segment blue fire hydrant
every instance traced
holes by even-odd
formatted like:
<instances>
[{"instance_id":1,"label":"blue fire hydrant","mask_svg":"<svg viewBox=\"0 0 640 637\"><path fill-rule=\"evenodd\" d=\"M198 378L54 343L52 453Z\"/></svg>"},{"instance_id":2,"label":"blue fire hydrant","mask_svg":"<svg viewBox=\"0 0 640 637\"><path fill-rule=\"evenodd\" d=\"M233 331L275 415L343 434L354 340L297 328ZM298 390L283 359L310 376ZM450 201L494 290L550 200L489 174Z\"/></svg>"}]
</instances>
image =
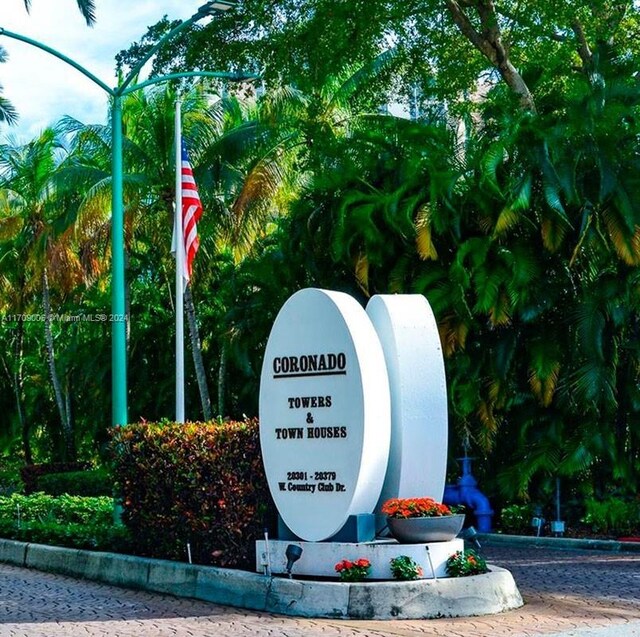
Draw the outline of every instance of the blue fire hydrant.
<instances>
[{"instance_id":1,"label":"blue fire hydrant","mask_svg":"<svg viewBox=\"0 0 640 637\"><path fill-rule=\"evenodd\" d=\"M471 458L466 456L458 459L462 464L462 475L458 480L456 485L446 485L444 493L443 502L448 505L454 506L463 505L473 510L476 518L476 522L477 530L482 533L490 533L492 529L492 517L494 512L491 507L489 500L477 487L477 482L471 472Z\"/></svg>"}]
</instances>

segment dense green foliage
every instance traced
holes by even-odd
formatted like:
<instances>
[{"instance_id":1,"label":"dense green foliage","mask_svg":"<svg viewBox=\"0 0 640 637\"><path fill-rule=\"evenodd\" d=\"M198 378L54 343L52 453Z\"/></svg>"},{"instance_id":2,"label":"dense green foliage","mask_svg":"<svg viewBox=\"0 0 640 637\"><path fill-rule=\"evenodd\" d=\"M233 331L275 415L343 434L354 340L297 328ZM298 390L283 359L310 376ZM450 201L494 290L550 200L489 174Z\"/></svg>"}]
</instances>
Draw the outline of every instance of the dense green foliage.
<instances>
[{"instance_id":1,"label":"dense green foliage","mask_svg":"<svg viewBox=\"0 0 640 637\"><path fill-rule=\"evenodd\" d=\"M109 496L114 496L113 480L108 470L103 468L80 471L74 471L48 474L38 478L38 490L53 496L69 495L90 497Z\"/></svg>"},{"instance_id":2,"label":"dense green foliage","mask_svg":"<svg viewBox=\"0 0 640 637\"><path fill-rule=\"evenodd\" d=\"M0 500L0 517L7 519L12 519L17 523L28 522L36 520L43 521L47 520L61 523L66 522L84 524L93 522L100 523L113 522L113 500L108 497L89 498L74 496L52 496L41 493L29 495L13 494Z\"/></svg>"},{"instance_id":3,"label":"dense green foliage","mask_svg":"<svg viewBox=\"0 0 640 637\"><path fill-rule=\"evenodd\" d=\"M255 541L262 535L270 499L259 452L258 425L254 419L241 422L217 422L206 424L149 424L128 426L114 431L114 470L124 510L123 521L131 532L134 551L141 555L187 561L189 544L191 557L194 563L255 568Z\"/></svg>"},{"instance_id":4,"label":"dense green foliage","mask_svg":"<svg viewBox=\"0 0 640 637\"><path fill-rule=\"evenodd\" d=\"M503 508L500 515L500 519L498 525L501 531L508 534L526 534L531 532L532 526L532 519L534 516L534 507L529 504L522 505L512 504Z\"/></svg>"},{"instance_id":5,"label":"dense green foliage","mask_svg":"<svg viewBox=\"0 0 640 637\"><path fill-rule=\"evenodd\" d=\"M155 72L200 67L264 69L264 87L183 86L184 129L205 209L200 226L201 245L190 290L198 334L188 340L194 357L187 361L187 416L196 420L215 414L239 418L256 414L259 372L266 339L278 309L290 294L306 285L343 290L364 301L376 292L425 294L435 311L446 356L453 456L465 447L479 459L474 466L484 490L494 498L532 500L548 505L558 476L568 499L636 492L640 484L640 103L637 30L640 12L633 2L408 1L354 2L327 0L246 0L238 10L191 30L162 50L155 60ZM103 454L109 422L109 239L110 133L108 127L65 120L27 145L0 147L0 441L6 452L35 462ZM176 86L132 95L124 104L130 419L156 421L173 415L173 265L169 253L172 218L172 112ZM173 25L165 19L117 59L128 68ZM411 117L395 117L380 105L404 104ZM166 540L177 556L186 540L177 533Z\"/></svg>"},{"instance_id":6,"label":"dense green foliage","mask_svg":"<svg viewBox=\"0 0 640 637\"><path fill-rule=\"evenodd\" d=\"M640 503L637 498L633 500L616 497L611 497L601 501L590 498L585 501L586 512L582 521L594 531L600 533L620 535L636 532L640 525Z\"/></svg>"},{"instance_id":7,"label":"dense green foliage","mask_svg":"<svg viewBox=\"0 0 640 637\"><path fill-rule=\"evenodd\" d=\"M124 527L114 525L113 514L113 499L108 497L99 497L93 498L69 496L54 497L40 493L27 496L16 494L9 496L0 496L0 537L38 543L107 551L126 551L129 545L128 532Z\"/></svg>"},{"instance_id":8,"label":"dense green foliage","mask_svg":"<svg viewBox=\"0 0 640 637\"><path fill-rule=\"evenodd\" d=\"M22 481L25 494L29 495L36 492L45 491L41 484L41 480L45 479L48 475L80 474L89 468L91 464L84 462L72 462L70 463L53 463L31 464L24 466L20 469L20 476ZM76 493L70 493L70 495L83 495ZM49 495L62 495L58 494L50 493Z\"/></svg>"}]
</instances>

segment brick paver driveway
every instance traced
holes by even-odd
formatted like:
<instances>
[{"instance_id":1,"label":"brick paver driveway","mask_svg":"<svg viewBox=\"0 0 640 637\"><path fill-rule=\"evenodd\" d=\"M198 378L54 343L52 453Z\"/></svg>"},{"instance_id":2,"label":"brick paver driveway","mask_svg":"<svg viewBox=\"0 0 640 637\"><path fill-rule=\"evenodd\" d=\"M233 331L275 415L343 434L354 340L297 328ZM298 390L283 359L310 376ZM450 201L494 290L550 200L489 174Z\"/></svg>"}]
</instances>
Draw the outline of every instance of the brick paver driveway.
<instances>
[{"instance_id":1,"label":"brick paver driveway","mask_svg":"<svg viewBox=\"0 0 640 637\"><path fill-rule=\"evenodd\" d=\"M472 636L541 635L587 628L611 627L610 635L636 635L640 622L640 554L617 554L586 551L556 551L548 549L489 547L484 551L489 560L512 571L526 603L523 608L500 615L476 618L381 622L296 619L224 607L202 602L122 589L0 564L0 636L23 635L30 637L120 636L157 637L166 635L204 637L266 636L307 637L359 636L394 637L420 635Z\"/></svg>"}]
</instances>

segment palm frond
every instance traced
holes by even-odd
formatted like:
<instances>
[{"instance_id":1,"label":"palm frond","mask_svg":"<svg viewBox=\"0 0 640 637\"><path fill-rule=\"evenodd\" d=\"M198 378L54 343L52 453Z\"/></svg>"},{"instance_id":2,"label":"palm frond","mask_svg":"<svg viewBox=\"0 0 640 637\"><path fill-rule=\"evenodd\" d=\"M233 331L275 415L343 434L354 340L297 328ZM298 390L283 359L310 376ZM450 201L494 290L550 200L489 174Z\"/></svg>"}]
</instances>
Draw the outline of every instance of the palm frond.
<instances>
[{"instance_id":1,"label":"palm frond","mask_svg":"<svg viewBox=\"0 0 640 637\"><path fill-rule=\"evenodd\" d=\"M347 79L338 87L334 89L333 94L327 104L326 109L329 110L337 105L342 107L346 106L348 99L364 85L376 77L396 59L398 51L395 46L383 52L361 67L357 71L350 73Z\"/></svg>"},{"instance_id":2,"label":"palm frond","mask_svg":"<svg viewBox=\"0 0 640 637\"><path fill-rule=\"evenodd\" d=\"M602 213L602 217L604 221L610 238L614 248L619 257L627 264L631 266L635 266L640 264L640 225L636 226L631 233L626 226L619 213L619 205L616 208L610 207L605 208Z\"/></svg>"},{"instance_id":3,"label":"palm frond","mask_svg":"<svg viewBox=\"0 0 640 637\"><path fill-rule=\"evenodd\" d=\"M416 217L416 246L419 257L423 260L438 260L438 254L433 241L431 223L431 208L430 204L425 204L420 208Z\"/></svg>"},{"instance_id":4,"label":"palm frond","mask_svg":"<svg viewBox=\"0 0 640 637\"><path fill-rule=\"evenodd\" d=\"M495 142L486 151L483 156L481 165L483 182L489 185L490 189L498 196L502 196L502 190L499 183L497 172L499 167L505 159L506 153L504 146L501 142Z\"/></svg>"},{"instance_id":5,"label":"palm frond","mask_svg":"<svg viewBox=\"0 0 640 637\"><path fill-rule=\"evenodd\" d=\"M3 121L10 125L16 124L19 118L18 112L10 101L6 98L0 95L0 121ZM0 92L2 88L0 85ZM4 60L0 60L1 63Z\"/></svg>"},{"instance_id":6,"label":"palm frond","mask_svg":"<svg viewBox=\"0 0 640 637\"><path fill-rule=\"evenodd\" d=\"M96 17L95 12L95 4L94 0L77 0L78 7L80 10L88 26L92 26L95 22Z\"/></svg>"}]
</instances>

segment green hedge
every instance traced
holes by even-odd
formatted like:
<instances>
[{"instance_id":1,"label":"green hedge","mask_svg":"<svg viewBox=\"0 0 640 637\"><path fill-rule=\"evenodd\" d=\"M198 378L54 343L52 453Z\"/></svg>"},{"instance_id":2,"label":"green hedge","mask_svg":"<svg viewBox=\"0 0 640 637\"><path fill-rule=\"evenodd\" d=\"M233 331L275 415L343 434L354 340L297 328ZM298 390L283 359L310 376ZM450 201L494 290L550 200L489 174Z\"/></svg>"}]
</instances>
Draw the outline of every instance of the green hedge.
<instances>
[{"instance_id":1,"label":"green hedge","mask_svg":"<svg viewBox=\"0 0 640 637\"><path fill-rule=\"evenodd\" d=\"M24 487L24 493L29 494L36 493L42 490L39 483L43 476L59 473L83 471L91 468L91 464L87 462L72 462L68 463L49 463L25 465L20 471Z\"/></svg>"},{"instance_id":2,"label":"green hedge","mask_svg":"<svg viewBox=\"0 0 640 637\"><path fill-rule=\"evenodd\" d=\"M192 558L195 563L254 569L255 542L261 535L270 500L259 449L258 423L255 419L242 422L171 424L141 424L117 428L113 432L114 477L123 501L123 521L134 537L134 551L143 555L185 561L187 557L186 544L190 544Z\"/></svg>"},{"instance_id":3,"label":"green hedge","mask_svg":"<svg viewBox=\"0 0 640 637\"><path fill-rule=\"evenodd\" d=\"M31 521L55 521L59 523L76 523L80 524L95 523L107 524L113 522L113 499L108 497L99 497L93 498L65 495L57 497L40 493L29 495L14 494L7 497L0 497L0 519L24 522Z\"/></svg>"},{"instance_id":4,"label":"green hedge","mask_svg":"<svg viewBox=\"0 0 640 637\"><path fill-rule=\"evenodd\" d=\"M121 526L115 526L113 522L113 499L109 497L88 497L66 496L56 497L40 493L27 496L16 494L6 497L0 497L0 537L23 541L71 547L110 551L128 552L130 548L129 534L127 529Z\"/></svg>"},{"instance_id":5,"label":"green hedge","mask_svg":"<svg viewBox=\"0 0 640 637\"><path fill-rule=\"evenodd\" d=\"M51 495L61 495L65 494L94 497L103 496L113 496L113 480L108 470L104 468L88 470L47 474L37 478L38 490Z\"/></svg>"}]
</instances>

